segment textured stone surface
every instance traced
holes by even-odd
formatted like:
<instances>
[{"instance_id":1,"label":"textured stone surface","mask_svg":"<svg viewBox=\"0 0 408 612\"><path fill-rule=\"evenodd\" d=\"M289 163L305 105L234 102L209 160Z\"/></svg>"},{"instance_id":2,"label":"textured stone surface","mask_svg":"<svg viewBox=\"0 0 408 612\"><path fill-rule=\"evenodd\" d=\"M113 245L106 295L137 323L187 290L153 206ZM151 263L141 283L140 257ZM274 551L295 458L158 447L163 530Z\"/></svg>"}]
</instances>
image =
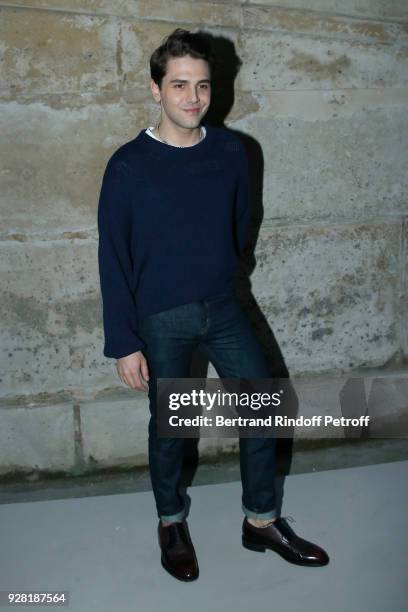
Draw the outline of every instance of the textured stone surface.
<instances>
[{"instance_id":1,"label":"textured stone surface","mask_svg":"<svg viewBox=\"0 0 408 612\"><path fill-rule=\"evenodd\" d=\"M403 225L400 256L402 261L400 278L401 278L400 290L401 302L401 306L398 318L398 326L402 347L402 352L404 355L408 355L408 327L407 323L408 319L408 273L407 269L408 261L408 224L405 218Z\"/></svg>"},{"instance_id":2,"label":"textured stone surface","mask_svg":"<svg viewBox=\"0 0 408 612\"><path fill-rule=\"evenodd\" d=\"M231 127L252 137L258 144L259 155L263 160L263 222L302 223L313 221L368 219L404 214L407 210L408 190L408 174L405 170L408 157L408 140L405 136L408 90L402 90L399 100L388 90L375 101L375 94L370 101L367 94L342 90L338 92L304 92L303 96L289 92L255 95L259 103L259 110L231 123ZM255 161L256 172L260 181L262 172Z\"/></svg>"},{"instance_id":3,"label":"textured stone surface","mask_svg":"<svg viewBox=\"0 0 408 612\"><path fill-rule=\"evenodd\" d=\"M198 21L211 25L228 25L239 27L241 13L238 6L245 0L217 0L217 2L180 0L169 2L162 0L107 0L16 0L13 5L29 8L41 8L56 9L62 11L102 15L109 15L135 19L157 19L182 22Z\"/></svg>"},{"instance_id":4,"label":"textured stone surface","mask_svg":"<svg viewBox=\"0 0 408 612\"><path fill-rule=\"evenodd\" d=\"M174 0L170 3L160 0L113 0L13 0L13 5L30 8L43 8L97 14L104 14L136 18L147 14L151 15L164 14L168 17L177 14L182 18L179 11L181 6L188 11L201 11L200 5L213 7L213 14L217 14L219 18L228 18L226 11L232 12L242 4L255 5L264 5L268 8L278 10L282 8L289 9L288 13L298 9L302 11L319 11L347 16L358 16L370 18L385 18L397 20L403 20L408 18L408 8L405 0L351 0L218 0L212 3L207 1L197 0L193 2ZM226 5L225 12L221 12L220 5Z\"/></svg>"},{"instance_id":5,"label":"textured stone surface","mask_svg":"<svg viewBox=\"0 0 408 612\"><path fill-rule=\"evenodd\" d=\"M400 242L401 227L399 222L379 224L320 227L265 228L260 234L256 251L257 266L251 278L253 293L277 338L292 372L353 367L360 365L379 365L391 359L401 348L397 322L399 306ZM25 242L13 241L3 242L1 265L3 296L1 317L3 325L1 340L4 367L3 393L10 395L16 388L21 393L55 392L62 389L74 390L91 384L95 389L119 383L113 361L102 357L103 337L97 265L97 242L94 237L50 241Z\"/></svg>"},{"instance_id":6,"label":"textured stone surface","mask_svg":"<svg viewBox=\"0 0 408 612\"><path fill-rule=\"evenodd\" d=\"M81 402L80 406L81 416L81 434L83 449L84 466L91 468L100 468L108 466L145 465L147 461L147 431L149 416L147 393L136 391L128 398L124 398L112 396L95 401Z\"/></svg>"},{"instance_id":7,"label":"textured stone surface","mask_svg":"<svg viewBox=\"0 0 408 612\"><path fill-rule=\"evenodd\" d=\"M94 375L102 381L111 364L102 355L102 329L99 288L98 284L96 240L74 238L70 240L27 242L10 241L2 243L1 270L3 296L1 308L2 329L1 336L2 358L2 395L36 394L47 391L52 393L64 389L86 388L95 384Z\"/></svg>"},{"instance_id":8,"label":"textured stone surface","mask_svg":"<svg viewBox=\"0 0 408 612\"><path fill-rule=\"evenodd\" d=\"M103 172L110 154L121 144L135 137L146 123L157 114L155 108L138 104L128 104L117 99L98 101L94 99L87 104L71 98L65 108L54 99L55 107L48 98L40 102L32 101L24 105L14 101L0 104L0 128L3 146L0 150L2 173L2 187L1 194L2 206L1 233L13 234L77 232L91 229L95 230L97 205Z\"/></svg>"},{"instance_id":9,"label":"textured stone surface","mask_svg":"<svg viewBox=\"0 0 408 612\"><path fill-rule=\"evenodd\" d=\"M115 3L110 0L13 0L12 5L24 8L39 9L46 9L66 12L96 14L124 16L130 16L134 15L136 5L139 3L134 0L115 0Z\"/></svg>"},{"instance_id":10,"label":"textured stone surface","mask_svg":"<svg viewBox=\"0 0 408 612\"><path fill-rule=\"evenodd\" d=\"M353 225L308 228L298 227L265 230L259 238L256 253L257 265L252 278L252 291L275 334L289 366L294 371L316 371L323 366L328 369L345 369L363 365L380 365L388 361L399 351L400 345L397 323L397 313L400 307L398 292L400 273L399 249L401 230L400 223Z\"/></svg>"},{"instance_id":11,"label":"textured stone surface","mask_svg":"<svg viewBox=\"0 0 408 612\"><path fill-rule=\"evenodd\" d=\"M298 33L317 34L322 37L327 36L334 38L354 39L369 42L377 41L384 44L396 42L401 43L406 41L406 29L405 24L401 24L382 22L376 22L372 19L365 21L345 16L337 16L309 11L299 11L293 10L289 11L282 7L262 6L253 6L249 5L242 8L244 26L248 28L292 31Z\"/></svg>"},{"instance_id":12,"label":"textured stone surface","mask_svg":"<svg viewBox=\"0 0 408 612\"><path fill-rule=\"evenodd\" d=\"M400 87L408 84L408 73L407 64L408 56L406 48L396 49L391 46L378 43L340 40L334 37L321 38L314 36L306 37L294 34L248 30L241 38L239 52L243 65L238 78L238 87L243 90L310 89L318 90L347 87L356 88Z\"/></svg>"},{"instance_id":13,"label":"textured stone surface","mask_svg":"<svg viewBox=\"0 0 408 612\"><path fill-rule=\"evenodd\" d=\"M142 392L120 391L103 391L94 398L81 397L69 402L48 401L48 403L26 402L18 406L5 403L0 407L0 476L25 473L36 479L43 471L81 475L109 468L131 468L148 465L148 428L149 412L147 395ZM297 425L280 431L279 436L293 435L295 440L309 440L365 437L368 431L357 426L347 428L324 423L324 416L356 418L366 414L370 416L370 437L375 438L408 438L407 403L408 375L397 371L384 372L373 369L368 372L357 370L344 376L334 375L296 377L292 379L295 412L287 412L288 416L310 418L316 415L323 417L320 425ZM240 440L236 437L225 438L201 437L198 444L199 461L214 460L222 453L237 453Z\"/></svg>"},{"instance_id":14,"label":"textured stone surface","mask_svg":"<svg viewBox=\"0 0 408 612\"><path fill-rule=\"evenodd\" d=\"M75 455L74 424L72 404L68 403L61 404L39 405L32 407L28 405L14 406L3 405L0 409L0 475L18 472L29 472L33 470L54 472L58 471L69 472L75 467Z\"/></svg>"},{"instance_id":15,"label":"textured stone surface","mask_svg":"<svg viewBox=\"0 0 408 612\"><path fill-rule=\"evenodd\" d=\"M2 65L3 78L0 91L2 96L17 96L22 93L36 92L87 91L91 90L108 91L116 87L116 49L118 34L118 24L117 20L89 15L77 15L68 13L43 11L30 11L0 7L0 45L3 50Z\"/></svg>"},{"instance_id":16,"label":"textured stone surface","mask_svg":"<svg viewBox=\"0 0 408 612\"><path fill-rule=\"evenodd\" d=\"M368 18L377 17L400 19L404 19L408 18L408 8L405 0L392 0L390 1L378 0L283 0L248 0L248 4L255 4L271 6L272 7L277 5L289 9L303 9L313 11L319 11L337 13L348 15L356 15L367 16Z\"/></svg>"}]
</instances>

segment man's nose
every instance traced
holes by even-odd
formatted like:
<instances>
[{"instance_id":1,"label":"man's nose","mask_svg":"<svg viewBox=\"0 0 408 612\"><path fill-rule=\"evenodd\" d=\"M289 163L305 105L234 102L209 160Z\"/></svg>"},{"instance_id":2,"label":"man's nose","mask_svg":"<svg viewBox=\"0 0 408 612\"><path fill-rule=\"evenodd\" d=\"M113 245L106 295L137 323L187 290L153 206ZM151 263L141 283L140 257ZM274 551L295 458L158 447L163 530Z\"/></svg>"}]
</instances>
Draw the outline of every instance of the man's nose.
<instances>
[{"instance_id":1,"label":"man's nose","mask_svg":"<svg viewBox=\"0 0 408 612\"><path fill-rule=\"evenodd\" d=\"M198 91L195 87L192 87L190 91L189 92L189 98L188 98L191 103L194 103L198 101L199 100Z\"/></svg>"}]
</instances>

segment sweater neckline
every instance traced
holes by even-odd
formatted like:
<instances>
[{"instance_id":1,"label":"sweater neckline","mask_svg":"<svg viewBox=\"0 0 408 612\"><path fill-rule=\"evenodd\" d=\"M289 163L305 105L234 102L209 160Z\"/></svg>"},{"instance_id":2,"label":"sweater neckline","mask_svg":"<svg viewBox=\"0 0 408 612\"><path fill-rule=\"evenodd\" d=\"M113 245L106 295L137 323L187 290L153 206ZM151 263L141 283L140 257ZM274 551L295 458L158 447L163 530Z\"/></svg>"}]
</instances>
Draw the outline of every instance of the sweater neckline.
<instances>
[{"instance_id":1,"label":"sweater neckline","mask_svg":"<svg viewBox=\"0 0 408 612\"><path fill-rule=\"evenodd\" d=\"M150 150L155 156L159 157L186 158L200 156L208 151L213 142L214 134L213 128L206 123L203 123L206 131L205 137L197 143L193 145L185 147L181 147L173 146L155 139L148 135L144 129L139 132L138 139L148 146Z\"/></svg>"}]
</instances>

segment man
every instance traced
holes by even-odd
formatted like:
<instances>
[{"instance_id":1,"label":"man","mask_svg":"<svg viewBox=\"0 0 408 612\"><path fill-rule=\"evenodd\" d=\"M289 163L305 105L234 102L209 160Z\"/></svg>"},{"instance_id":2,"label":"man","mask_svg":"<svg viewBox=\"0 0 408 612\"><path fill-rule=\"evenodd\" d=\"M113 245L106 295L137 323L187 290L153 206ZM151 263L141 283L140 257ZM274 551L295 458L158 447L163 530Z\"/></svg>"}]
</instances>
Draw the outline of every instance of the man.
<instances>
[{"instance_id":1,"label":"man","mask_svg":"<svg viewBox=\"0 0 408 612\"><path fill-rule=\"evenodd\" d=\"M161 106L161 115L157 125L141 130L136 138L120 147L111 157L104 174L98 207L99 263L105 336L104 356L116 358L119 378L132 389L149 391L149 466L159 521L158 528L162 564L169 573L181 580L195 580L199 572L195 551L188 531L184 502L179 490L184 440L157 437L157 378L189 378L192 352L198 347L205 352L221 378L269 378L271 374L253 331L233 292L232 279L244 246L249 217L249 178L246 152L239 138L228 130L202 123L211 101L211 80L214 58L206 36L178 28L174 31L150 57L152 96ZM324 565L330 560L323 549L296 536L284 518L277 516L274 487L275 465L275 439L240 438L240 464L242 484L242 509L244 513L242 540L244 547L257 551L274 550L290 562L305 565Z\"/></svg>"}]
</instances>

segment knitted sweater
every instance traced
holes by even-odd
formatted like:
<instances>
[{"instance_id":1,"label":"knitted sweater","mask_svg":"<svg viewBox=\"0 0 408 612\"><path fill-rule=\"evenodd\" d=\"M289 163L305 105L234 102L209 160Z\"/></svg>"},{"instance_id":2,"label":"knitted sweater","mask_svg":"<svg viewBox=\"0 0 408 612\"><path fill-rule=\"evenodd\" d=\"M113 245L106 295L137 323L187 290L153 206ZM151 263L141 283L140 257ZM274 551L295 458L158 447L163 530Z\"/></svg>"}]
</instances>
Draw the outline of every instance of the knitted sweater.
<instances>
[{"instance_id":1,"label":"knitted sweater","mask_svg":"<svg viewBox=\"0 0 408 612\"><path fill-rule=\"evenodd\" d=\"M102 180L97 214L99 238L98 257L105 340L103 355L117 359L143 349L146 345L138 335L138 322L144 317L182 304L200 300L230 288L244 244L250 212L248 162L243 144L237 136L225 128L205 124L206 132L205 138L195 145L180 148L155 140L142 129L134 139L118 148L109 159Z\"/></svg>"}]
</instances>

